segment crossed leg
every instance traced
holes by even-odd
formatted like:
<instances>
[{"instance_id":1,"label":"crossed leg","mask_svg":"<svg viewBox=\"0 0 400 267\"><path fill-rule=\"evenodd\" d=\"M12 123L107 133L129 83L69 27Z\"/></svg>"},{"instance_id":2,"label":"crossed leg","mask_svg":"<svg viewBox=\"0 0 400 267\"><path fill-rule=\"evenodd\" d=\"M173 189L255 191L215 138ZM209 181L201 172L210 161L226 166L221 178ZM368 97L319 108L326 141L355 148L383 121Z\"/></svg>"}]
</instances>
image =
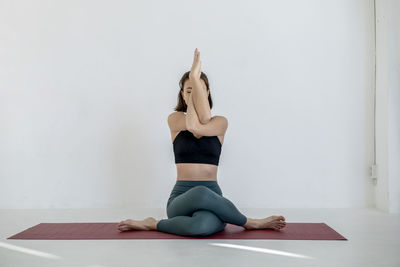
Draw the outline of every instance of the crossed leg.
<instances>
[{"instance_id":1,"label":"crossed leg","mask_svg":"<svg viewBox=\"0 0 400 267\"><path fill-rule=\"evenodd\" d=\"M216 193L212 190L205 186L201 185L194 187L172 199L167 205L167 211L168 219L162 219L158 221L151 217L149 217L142 221L128 220L122 221L118 224L118 228L123 231L128 230L157 230L163 232L189 236L198 235L208 235L223 230L227 223L243 226L247 229L261 229L270 228L278 230L284 228L286 224L284 216L272 216L262 219L256 219L248 218L241 213L230 200Z\"/></svg>"},{"instance_id":2,"label":"crossed leg","mask_svg":"<svg viewBox=\"0 0 400 267\"><path fill-rule=\"evenodd\" d=\"M162 219L157 224L157 231L189 236L202 235L208 235L223 230L228 222L229 223L241 226L245 224L248 218L240 212L231 201L203 185L199 185L192 188L173 199L167 208L167 213L168 219Z\"/></svg>"},{"instance_id":3,"label":"crossed leg","mask_svg":"<svg viewBox=\"0 0 400 267\"><path fill-rule=\"evenodd\" d=\"M200 209L212 211L216 215L224 222L233 224L241 226L245 224L247 219L236 207L230 200L218 194L209 188L203 185L199 185L192 188L173 199L171 203L167 206L167 212L168 218L174 217L180 215L185 215L187 216Z\"/></svg>"}]
</instances>

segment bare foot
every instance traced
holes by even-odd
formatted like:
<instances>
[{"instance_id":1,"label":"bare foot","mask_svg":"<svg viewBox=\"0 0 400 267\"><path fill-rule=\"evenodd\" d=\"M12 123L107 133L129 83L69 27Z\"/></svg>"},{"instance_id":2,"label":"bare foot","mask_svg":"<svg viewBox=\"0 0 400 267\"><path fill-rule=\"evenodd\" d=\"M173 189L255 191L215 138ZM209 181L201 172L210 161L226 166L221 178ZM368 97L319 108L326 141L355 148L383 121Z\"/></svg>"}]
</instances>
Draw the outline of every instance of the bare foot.
<instances>
[{"instance_id":1,"label":"bare foot","mask_svg":"<svg viewBox=\"0 0 400 267\"><path fill-rule=\"evenodd\" d=\"M285 227L286 225L285 218L282 216L269 216L269 217L261 219L256 219L248 218L248 220L245 225L243 225L247 230L258 229L264 229L268 228L272 229L279 230Z\"/></svg>"},{"instance_id":2,"label":"bare foot","mask_svg":"<svg viewBox=\"0 0 400 267\"><path fill-rule=\"evenodd\" d=\"M147 217L146 219L142 220L136 220L128 219L120 222L117 226L120 231L139 230L156 230L156 226L158 221L155 218L151 217Z\"/></svg>"}]
</instances>

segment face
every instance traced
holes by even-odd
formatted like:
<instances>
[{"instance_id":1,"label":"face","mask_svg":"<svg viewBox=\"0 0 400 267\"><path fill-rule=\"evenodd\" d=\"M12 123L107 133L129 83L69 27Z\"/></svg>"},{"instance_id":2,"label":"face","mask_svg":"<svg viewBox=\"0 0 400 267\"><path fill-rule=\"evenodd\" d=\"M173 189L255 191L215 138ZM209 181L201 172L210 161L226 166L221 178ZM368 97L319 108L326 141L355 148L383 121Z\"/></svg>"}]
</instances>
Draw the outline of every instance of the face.
<instances>
[{"instance_id":1,"label":"face","mask_svg":"<svg viewBox=\"0 0 400 267\"><path fill-rule=\"evenodd\" d=\"M181 93L186 105L189 101L189 99L192 89L192 84L190 80L189 79L185 81L184 86L184 90L179 93ZM202 89L207 91L207 100L208 98L209 93L210 95L210 90L207 90L207 88L207 87L203 79L200 79L202 87Z\"/></svg>"}]
</instances>

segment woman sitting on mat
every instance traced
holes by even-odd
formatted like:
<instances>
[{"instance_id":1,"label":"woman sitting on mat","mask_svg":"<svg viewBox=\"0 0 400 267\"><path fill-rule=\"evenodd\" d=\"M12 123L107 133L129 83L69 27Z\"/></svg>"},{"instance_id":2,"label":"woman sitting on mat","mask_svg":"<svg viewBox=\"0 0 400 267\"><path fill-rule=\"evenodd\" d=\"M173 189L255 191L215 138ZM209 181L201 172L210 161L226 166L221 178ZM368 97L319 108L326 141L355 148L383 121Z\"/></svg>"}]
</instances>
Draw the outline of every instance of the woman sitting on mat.
<instances>
[{"instance_id":1,"label":"woman sitting on mat","mask_svg":"<svg viewBox=\"0 0 400 267\"><path fill-rule=\"evenodd\" d=\"M217 116L211 117L212 100L210 94L207 76L201 70L200 52L196 48L192 67L190 71L185 73L180 81L179 102L175 109L176 112L171 113L168 118L168 124L170 128L177 171L177 181L173 188L167 203L167 213L168 219L157 220L151 216L143 220L135 220L129 219L119 222L118 227L119 231L136 230L153 230L185 236L206 236L223 230L227 223L242 226L247 230L268 228L278 230L284 228L286 224L284 216L272 216L261 219L248 218L239 211L231 201L223 196L217 181L217 171L222 145L228 124L227 119L223 116Z\"/></svg>"}]
</instances>

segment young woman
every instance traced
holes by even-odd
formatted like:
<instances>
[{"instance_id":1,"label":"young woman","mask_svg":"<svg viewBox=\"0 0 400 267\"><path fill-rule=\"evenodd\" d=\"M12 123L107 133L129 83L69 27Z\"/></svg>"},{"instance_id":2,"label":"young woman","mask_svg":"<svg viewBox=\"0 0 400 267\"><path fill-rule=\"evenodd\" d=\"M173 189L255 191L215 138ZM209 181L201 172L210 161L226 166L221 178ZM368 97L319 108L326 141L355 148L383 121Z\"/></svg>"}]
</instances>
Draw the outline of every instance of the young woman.
<instances>
[{"instance_id":1,"label":"young woman","mask_svg":"<svg viewBox=\"0 0 400 267\"><path fill-rule=\"evenodd\" d=\"M118 227L119 231L134 230L155 230L168 233L186 236L206 236L223 230L227 223L243 226L246 230L270 228L278 230L284 228L286 224L284 216L272 216L261 219L248 218L240 212L230 200L224 197L217 181L217 174L219 159L224 138L228 125L227 119L223 116L217 116L211 117L212 100L210 94L208 78L201 70L200 52L196 48L192 67L190 71L185 73L179 83L180 87L178 102L174 112L169 115L168 119L177 169L177 181L173 188L167 203L167 213L168 219L157 220L151 216L143 220L135 220L129 219L119 222Z\"/></svg>"}]
</instances>

